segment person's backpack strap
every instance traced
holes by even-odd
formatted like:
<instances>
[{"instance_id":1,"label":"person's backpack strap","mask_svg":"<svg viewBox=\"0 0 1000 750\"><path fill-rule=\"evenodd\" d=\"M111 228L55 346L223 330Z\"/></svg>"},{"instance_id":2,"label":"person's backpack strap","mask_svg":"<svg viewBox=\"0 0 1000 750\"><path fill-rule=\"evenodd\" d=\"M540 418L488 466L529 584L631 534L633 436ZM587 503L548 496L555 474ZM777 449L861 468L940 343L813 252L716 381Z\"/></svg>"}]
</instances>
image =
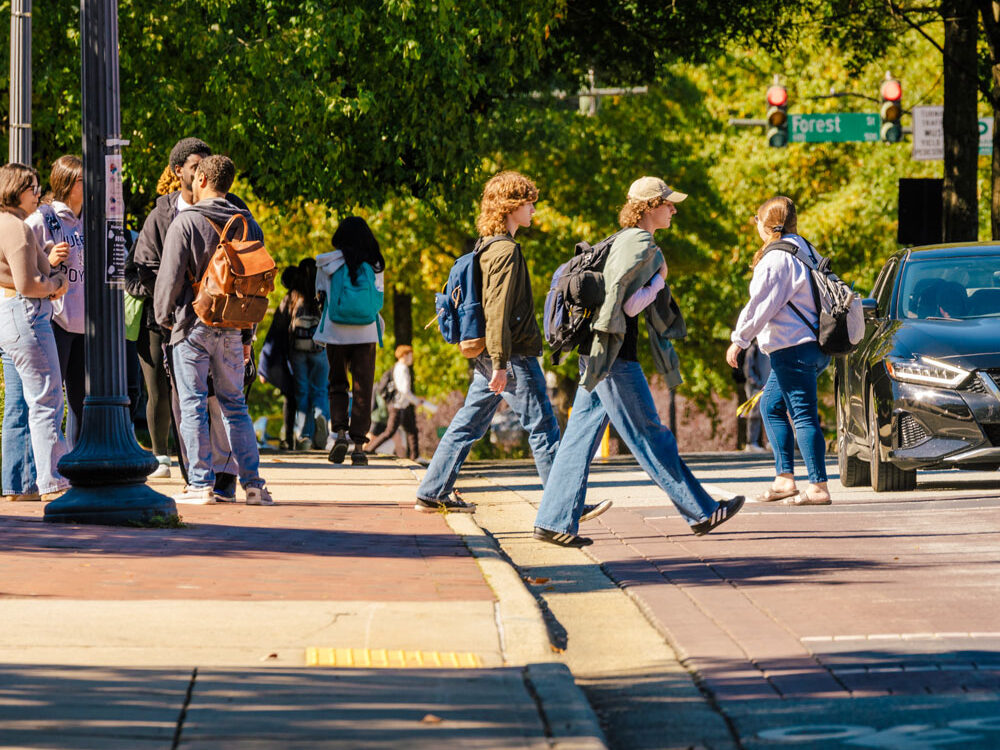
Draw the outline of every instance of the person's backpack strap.
<instances>
[{"instance_id":1,"label":"person's backpack strap","mask_svg":"<svg viewBox=\"0 0 1000 750\"><path fill-rule=\"evenodd\" d=\"M787 304L792 310L818 338L819 332L818 318L821 307L820 296L813 275L814 268L799 255L800 248L797 244L785 241L780 241L769 244L766 253L775 250L786 252L805 266L808 273L809 282L817 315L817 322L814 326L806 317L790 300ZM810 248L814 249L810 243Z\"/></svg>"}]
</instances>

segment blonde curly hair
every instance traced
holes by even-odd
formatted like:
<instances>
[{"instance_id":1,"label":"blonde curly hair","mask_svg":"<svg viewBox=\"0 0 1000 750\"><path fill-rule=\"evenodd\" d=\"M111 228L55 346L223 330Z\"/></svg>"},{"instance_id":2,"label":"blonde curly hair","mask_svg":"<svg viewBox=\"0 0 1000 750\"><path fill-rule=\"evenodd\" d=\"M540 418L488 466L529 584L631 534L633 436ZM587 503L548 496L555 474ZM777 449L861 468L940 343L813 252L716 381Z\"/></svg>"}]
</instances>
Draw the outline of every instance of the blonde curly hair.
<instances>
[{"instance_id":1,"label":"blonde curly hair","mask_svg":"<svg viewBox=\"0 0 1000 750\"><path fill-rule=\"evenodd\" d=\"M158 179L156 189L157 195L165 195L180 190L182 186L181 181L172 168L168 164L163 171Z\"/></svg>"},{"instance_id":2,"label":"blonde curly hair","mask_svg":"<svg viewBox=\"0 0 1000 750\"><path fill-rule=\"evenodd\" d=\"M513 171L504 171L491 178L484 187L481 200L480 211L476 224L480 236L486 237L508 233L505 218L523 204L537 201L539 193L534 182L520 173Z\"/></svg>"},{"instance_id":3,"label":"blonde curly hair","mask_svg":"<svg viewBox=\"0 0 1000 750\"><path fill-rule=\"evenodd\" d=\"M667 202L666 198L660 196L656 196L652 198L643 200L635 199L628 199L620 211L619 216L619 223L622 228L636 227L644 214L648 211L656 208Z\"/></svg>"}]
</instances>

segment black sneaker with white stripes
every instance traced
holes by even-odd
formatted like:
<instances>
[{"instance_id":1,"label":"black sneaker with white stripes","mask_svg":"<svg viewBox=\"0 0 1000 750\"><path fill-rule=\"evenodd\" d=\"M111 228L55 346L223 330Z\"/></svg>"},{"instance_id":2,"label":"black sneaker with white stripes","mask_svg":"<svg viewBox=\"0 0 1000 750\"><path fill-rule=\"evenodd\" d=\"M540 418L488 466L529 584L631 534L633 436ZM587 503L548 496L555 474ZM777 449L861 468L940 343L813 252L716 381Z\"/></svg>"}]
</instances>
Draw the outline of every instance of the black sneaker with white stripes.
<instances>
[{"instance_id":1,"label":"black sneaker with white stripes","mask_svg":"<svg viewBox=\"0 0 1000 750\"><path fill-rule=\"evenodd\" d=\"M582 522L590 520L599 516L611 508L613 504L613 500L605 500L596 504L584 505L582 514L579 520Z\"/></svg>"},{"instance_id":2,"label":"black sneaker with white stripes","mask_svg":"<svg viewBox=\"0 0 1000 750\"><path fill-rule=\"evenodd\" d=\"M589 538L576 535L569 533L563 533L552 531L537 526L534 527L533 538L537 540L551 543L559 546L568 547L584 547L592 544L593 540Z\"/></svg>"},{"instance_id":3,"label":"black sneaker with white stripes","mask_svg":"<svg viewBox=\"0 0 1000 750\"><path fill-rule=\"evenodd\" d=\"M727 500L719 501L719 506L707 520L691 526L693 533L699 536L704 535L716 527L733 517L743 507L745 500L745 496L737 496Z\"/></svg>"},{"instance_id":4,"label":"black sneaker with white stripes","mask_svg":"<svg viewBox=\"0 0 1000 750\"><path fill-rule=\"evenodd\" d=\"M474 513L476 506L474 504L467 503L453 494L445 498L436 500L429 500L418 497L415 502L414 509L421 512L437 512L444 510L449 512L468 513Z\"/></svg>"}]
</instances>

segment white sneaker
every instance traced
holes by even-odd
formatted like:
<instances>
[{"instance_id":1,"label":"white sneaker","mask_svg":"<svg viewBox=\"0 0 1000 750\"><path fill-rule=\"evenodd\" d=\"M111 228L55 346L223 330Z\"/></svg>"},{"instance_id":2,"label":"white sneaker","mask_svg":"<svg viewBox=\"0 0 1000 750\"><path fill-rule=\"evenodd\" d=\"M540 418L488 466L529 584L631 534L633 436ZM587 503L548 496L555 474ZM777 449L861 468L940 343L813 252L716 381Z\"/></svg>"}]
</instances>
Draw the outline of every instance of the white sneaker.
<instances>
[{"instance_id":1,"label":"white sneaker","mask_svg":"<svg viewBox=\"0 0 1000 750\"><path fill-rule=\"evenodd\" d=\"M186 485L183 492L178 495L173 496L174 501L181 504L204 505L216 503L216 497L212 487L202 488L194 488Z\"/></svg>"},{"instance_id":2,"label":"white sneaker","mask_svg":"<svg viewBox=\"0 0 1000 750\"><path fill-rule=\"evenodd\" d=\"M171 463L169 456L156 456L159 465L152 473L147 476L150 478L169 478L171 475L170 467Z\"/></svg>"},{"instance_id":3,"label":"white sneaker","mask_svg":"<svg viewBox=\"0 0 1000 750\"><path fill-rule=\"evenodd\" d=\"M274 505L274 501L266 487L247 487L245 490L247 505Z\"/></svg>"}]
</instances>

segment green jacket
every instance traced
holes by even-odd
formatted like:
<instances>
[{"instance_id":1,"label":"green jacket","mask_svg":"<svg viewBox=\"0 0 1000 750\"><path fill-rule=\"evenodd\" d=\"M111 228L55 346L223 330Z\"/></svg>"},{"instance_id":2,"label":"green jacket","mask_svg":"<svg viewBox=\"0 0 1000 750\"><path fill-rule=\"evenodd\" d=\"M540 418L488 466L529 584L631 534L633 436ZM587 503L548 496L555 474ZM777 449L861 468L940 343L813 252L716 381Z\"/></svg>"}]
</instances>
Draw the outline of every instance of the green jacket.
<instances>
[{"instance_id":1,"label":"green jacket","mask_svg":"<svg viewBox=\"0 0 1000 750\"><path fill-rule=\"evenodd\" d=\"M587 363L579 384L590 391L608 374L622 346L626 328L626 318L623 308L624 302L641 287L645 286L665 261L650 232L637 228L629 228L622 231L611 247L603 272L606 292L605 300L595 317L593 328L594 333ZM666 334L676 332L676 326L668 326L663 314L657 313L658 302L646 308L645 314L654 350L654 360L661 372L666 368L668 383L679 383L678 360ZM665 299L669 305L669 291Z\"/></svg>"},{"instance_id":2,"label":"green jacket","mask_svg":"<svg viewBox=\"0 0 1000 750\"><path fill-rule=\"evenodd\" d=\"M539 356L542 350L542 336L535 317L534 302L527 265L519 246L512 238L507 241L494 242L480 256L479 261L482 274L482 300L486 329L486 351L491 359L494 370L504 370L512 354Z\"/></svg>"}]
</instances>

